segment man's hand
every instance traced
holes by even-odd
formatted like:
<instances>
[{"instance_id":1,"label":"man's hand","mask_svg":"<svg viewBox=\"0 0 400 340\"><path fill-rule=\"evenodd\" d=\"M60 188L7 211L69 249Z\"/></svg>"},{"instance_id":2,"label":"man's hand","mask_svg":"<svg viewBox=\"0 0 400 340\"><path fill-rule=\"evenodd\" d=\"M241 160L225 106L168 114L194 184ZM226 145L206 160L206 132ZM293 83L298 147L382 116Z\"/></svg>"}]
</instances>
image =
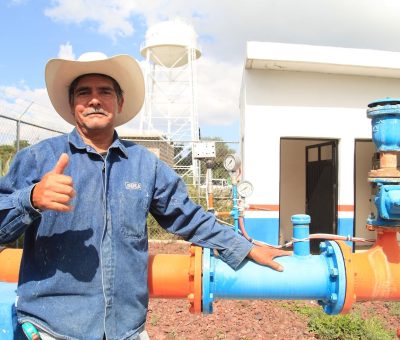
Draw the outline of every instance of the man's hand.
<instances>
[{"instance_id":1,"label":"man's hand","mask_svg":"<svg viewBox=\"0 0 400 340\"><path fill-rule=\"evenodd\" d=\"M74 208L68 204L75 195L75 191L73 187L73 182L71 176L64 175L64 171L69 162L69 156L63 152L53 170L44 175L40 182L36 184L32 192L32 203L34 207L43 211L48 209L63 212L68 212Z\"/></svg>"},{"instance_id":2,"label":"man's hand","mask_svg":"<svg viewBox=\"0 0 400 340\"><path fill-rule=\"evenodd\" d=\"M265 245L261 245L255 244L247 256L249 258L262 265L264 265L278 271L282 271L284 270L283 266L272 260L276 257L283 256L287 256L291 255L291 252L278 249Z\"/></svg>"}]
</instances>

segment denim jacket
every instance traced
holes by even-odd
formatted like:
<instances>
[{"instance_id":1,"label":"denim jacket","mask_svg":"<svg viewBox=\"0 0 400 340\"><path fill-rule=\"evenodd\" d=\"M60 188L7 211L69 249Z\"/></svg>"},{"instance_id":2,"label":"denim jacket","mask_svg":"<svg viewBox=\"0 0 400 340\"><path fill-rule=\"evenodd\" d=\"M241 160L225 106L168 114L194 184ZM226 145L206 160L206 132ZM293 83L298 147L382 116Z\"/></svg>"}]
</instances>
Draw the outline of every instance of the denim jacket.
<instances>
[{"instance_id":1,"label":"denim jacket","mask_svg":"<svg viewBox=\"0 0 400 340\"><path fill-rule=\"evenodd\" d=\"M206 213L189 199L184 183L174 171L145 148L134 143L120 140L116 133L113 143L104 157L83 142L75 128L70 134L48 139L20 151L16 156L7 175L0 179L0 244L12 242L25 232L23 255L20 270L16 305L19 322L29 321L54 336L63 339L103 339L104 332L108 339L134 339L144 327L148 303L147 271L148 261L148 243L146 219L149 211L164 229L198 245L219 250L220 257L235 269L253 247L250 243L231 229L218 224L213 215ZM32 207L30 197L33 187L47 172L51 171L62 153L68 153L70 161L64 173L72 177L76 194L72 202L75 209L71 212L63 213L50 210L39 212Z\"/></svg>"}]
</instances>

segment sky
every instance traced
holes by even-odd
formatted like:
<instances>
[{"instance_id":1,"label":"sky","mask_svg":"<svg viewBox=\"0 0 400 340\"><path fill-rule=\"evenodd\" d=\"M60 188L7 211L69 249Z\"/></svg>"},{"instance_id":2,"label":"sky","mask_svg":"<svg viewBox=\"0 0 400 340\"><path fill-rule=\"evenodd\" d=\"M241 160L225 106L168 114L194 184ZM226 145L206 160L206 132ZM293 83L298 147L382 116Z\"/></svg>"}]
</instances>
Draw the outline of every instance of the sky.
<instances>
[{"instance_id":1,"label":"sky","mask_svg":"<svg viewBox=\"0 0 400 340\"><path fill-rule=\"evenodd\" d=\"M199 125L202 137L218 137L230 141L238 141L240 128L239 99L247 41L260 41L372 49L400 52L400 1L394 0L193 0L0 0L0 114L22 119L65 131L72 129L53 110L45 89L44 68L47 61L52 58L76 59L83 53L89 51L100 51L109 56L120 54L130 54L143 64L143 58L140 54L140 45L144 42L147 29L157 23L167 20L180 19L192 25L197 34L202 56L196 62L198 81L197 85Z\"/></svg>"}]
</instances>

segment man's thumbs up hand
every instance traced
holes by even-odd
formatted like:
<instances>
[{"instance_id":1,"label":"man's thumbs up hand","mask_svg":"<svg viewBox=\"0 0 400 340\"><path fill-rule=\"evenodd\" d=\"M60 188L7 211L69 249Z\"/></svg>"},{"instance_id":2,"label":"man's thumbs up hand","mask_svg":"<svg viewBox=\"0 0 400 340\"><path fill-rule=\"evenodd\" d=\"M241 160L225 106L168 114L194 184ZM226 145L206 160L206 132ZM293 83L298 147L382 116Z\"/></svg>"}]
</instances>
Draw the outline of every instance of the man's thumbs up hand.
<instances>
[{"instance_id":1,"label":"man's thumbs up hand","mask_svg":"<svg viewBox=\"0 0 400 340\"><path fill-rule=\"evenodd\" d=\"M69 157L66 153L62 153L60 157L55 166L52 172L56 174L63 174L65 169L68 165L69 161Z\"/></svg>"},{"instance_id":2,"label":"man's thumbs up hand","mask_svg":"<svg viewBox=\"0 0 400 340\"><path fill-rule=\"evenodd\" d=\"M63 153L58 160L53 170L44 175L40 182L37 183L33 189L31 198L32 204L36 209L45 210L49 209L62 212L68 212L74 208L69 204L71 200L75 195L75 191L73 187L73 182L71 177L64 174L65 168L68 166L69 158L67 154Z\"/></svg>"}]
</instances>

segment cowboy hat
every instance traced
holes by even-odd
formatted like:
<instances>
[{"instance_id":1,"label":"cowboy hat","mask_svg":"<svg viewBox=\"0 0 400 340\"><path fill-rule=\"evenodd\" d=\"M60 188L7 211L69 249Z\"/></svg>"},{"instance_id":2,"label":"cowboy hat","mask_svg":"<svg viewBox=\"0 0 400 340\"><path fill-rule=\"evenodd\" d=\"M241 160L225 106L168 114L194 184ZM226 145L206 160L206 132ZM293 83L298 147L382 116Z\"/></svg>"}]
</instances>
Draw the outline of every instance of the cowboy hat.
<instances>
[{"instance_id":1,"label":"cowboy hat","mask_svg":"<svg viewBox=\"0 0 400 340\"><path fill-rule=\"evenodd\" d=\"M95 73L107 75L115 79L120 86L124 93L124 104L121 111L116 117L116 126L122 125L132 119L140 110L143 104L144 98L144 81L141 69L137 61L133 58L127 55L117 55L108 58L105 54L98 52L89 52L81 55L78 60L52 59L46 64L45 73L45 78L48 94L53 106L59 115L70 124L75 125L74 115L70 106L68 93L69 87L73 80L82 75Z\"/></svg>"}]
</instances>

